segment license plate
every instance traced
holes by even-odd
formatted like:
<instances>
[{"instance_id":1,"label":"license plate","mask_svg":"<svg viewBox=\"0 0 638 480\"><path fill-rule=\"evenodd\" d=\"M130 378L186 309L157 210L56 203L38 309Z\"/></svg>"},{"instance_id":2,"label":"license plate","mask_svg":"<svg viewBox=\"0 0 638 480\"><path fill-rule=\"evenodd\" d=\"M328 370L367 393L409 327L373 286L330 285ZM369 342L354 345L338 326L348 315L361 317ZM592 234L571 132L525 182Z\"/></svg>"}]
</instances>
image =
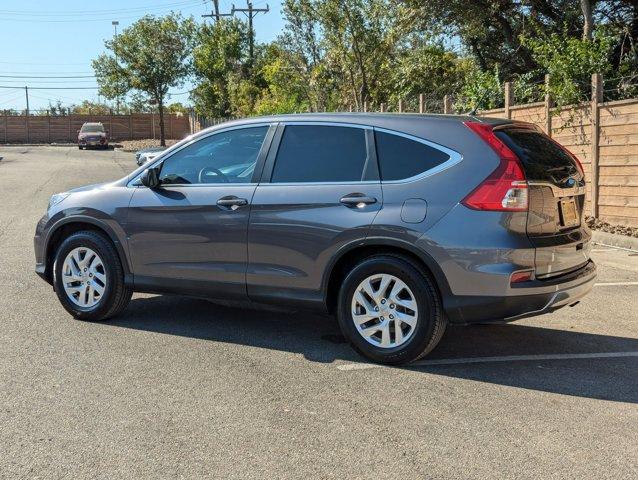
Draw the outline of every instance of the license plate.
<instances>
[{"instance_id":1,"label":"license plate","mask_svg":"<svg viewBox=\"0 0 638 480\"><path fill-rule=\"evenodd\" d=\"M574 198L569 198L560 200L562 218L564 227L571 227L579 225L580 222L576 205Z\"/></svg>"}]
</instances>

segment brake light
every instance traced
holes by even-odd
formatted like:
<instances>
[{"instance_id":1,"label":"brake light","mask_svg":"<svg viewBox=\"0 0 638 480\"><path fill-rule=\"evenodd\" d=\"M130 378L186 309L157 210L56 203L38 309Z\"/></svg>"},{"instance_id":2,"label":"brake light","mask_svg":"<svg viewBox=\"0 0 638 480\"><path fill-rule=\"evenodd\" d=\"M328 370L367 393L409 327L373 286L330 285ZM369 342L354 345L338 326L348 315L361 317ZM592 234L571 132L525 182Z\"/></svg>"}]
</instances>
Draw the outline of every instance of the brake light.
<instances>
[{"instance_id":1,"label":"brake light","mask_svg":"<svg viewBox=\"0 0 638 480\"><path fill-rule=\"evenodd\" d=\"M521 165L517 157L494 133L492 126L482 123L469 121L464 124L474 132L493 149L500 159L500 164L494 171L461 202L465 206L476 210L499 211L528 211L528 185Z\"/></svg>"}]
</instances>

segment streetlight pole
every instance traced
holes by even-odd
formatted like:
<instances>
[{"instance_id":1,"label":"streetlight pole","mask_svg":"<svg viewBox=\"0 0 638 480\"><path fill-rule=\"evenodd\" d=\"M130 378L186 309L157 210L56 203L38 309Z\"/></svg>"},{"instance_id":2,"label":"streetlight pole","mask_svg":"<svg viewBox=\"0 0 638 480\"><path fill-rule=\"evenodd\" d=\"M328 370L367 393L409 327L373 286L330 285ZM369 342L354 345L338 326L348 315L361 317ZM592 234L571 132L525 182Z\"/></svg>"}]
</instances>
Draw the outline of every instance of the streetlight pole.
<instances>
[{"instance_id":1,"label":"streetlight pole","mask_svg":"<svg viewBox=\"0 0 638 480\"><path fill-rule=\"evenodd\" d=\"M119 25L119 21L112 21L112 24L114 28L114 42L117 38L117 26ZM116 101L116 114L120 115L119 114L119 108L120 104L119 91L117 92ZM114 48L116 67L118 63L117 52L115 48ZM118 88L119 86L119 81L118 83Z\"/></svg>"}]
</instances>

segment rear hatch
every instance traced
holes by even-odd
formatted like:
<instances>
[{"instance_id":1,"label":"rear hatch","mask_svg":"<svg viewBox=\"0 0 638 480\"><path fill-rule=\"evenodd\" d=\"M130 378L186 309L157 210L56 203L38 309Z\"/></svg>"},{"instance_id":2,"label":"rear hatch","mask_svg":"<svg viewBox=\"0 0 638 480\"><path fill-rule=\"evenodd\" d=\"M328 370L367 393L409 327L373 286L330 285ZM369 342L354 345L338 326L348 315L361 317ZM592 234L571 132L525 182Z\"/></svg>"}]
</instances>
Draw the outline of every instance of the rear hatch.
<instances>
[{"instance_id":1,"label":"rear hatch","mask_svg":"<svg viewBox=\"0 0 638 480\"><path fill-rule=\"evenodd\" d=\"M537 278L542 279L568 273L581 267L588 263L590 252L589 241L591 236L589 230L583 226L583 214L585 198L585 181L582 167L574 156L563 147L531 124L516 123L495 127L494 132L519 158L529 185L529 211L527 223L527 234L536 249L535 266Z\"/></svg>"}]
</instances>

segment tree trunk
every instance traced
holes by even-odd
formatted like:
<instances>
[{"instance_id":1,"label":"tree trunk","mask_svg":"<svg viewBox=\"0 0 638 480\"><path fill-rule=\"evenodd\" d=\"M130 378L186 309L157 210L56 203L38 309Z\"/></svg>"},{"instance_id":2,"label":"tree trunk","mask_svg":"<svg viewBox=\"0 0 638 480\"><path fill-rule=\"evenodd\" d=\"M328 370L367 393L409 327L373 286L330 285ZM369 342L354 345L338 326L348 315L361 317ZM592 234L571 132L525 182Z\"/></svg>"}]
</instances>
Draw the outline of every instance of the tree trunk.
<instances>
[{"instance_id":1,"label":"tree trunk","mask_svg":"<svg viewBox=\"0 0 638 480\"><path fill-rule=\"evenodd\" d=\"M580 0L581 9L584 19L583 36L583 40L592 40L593 22L592 9L591 0Z\"/></svg>"},{"instance_id":2,"label":"tree trunk","mask_svg":"<svg viewBox=\"0 0 638 480\"><path fill-rule=\"evenodd\" d=\"M159 123L160 129L160 145L165 148L166 145L165 139L164 118L164 113L163 96L159 96L157 100L158 100Z\"/></svg>"}]
</instances>

